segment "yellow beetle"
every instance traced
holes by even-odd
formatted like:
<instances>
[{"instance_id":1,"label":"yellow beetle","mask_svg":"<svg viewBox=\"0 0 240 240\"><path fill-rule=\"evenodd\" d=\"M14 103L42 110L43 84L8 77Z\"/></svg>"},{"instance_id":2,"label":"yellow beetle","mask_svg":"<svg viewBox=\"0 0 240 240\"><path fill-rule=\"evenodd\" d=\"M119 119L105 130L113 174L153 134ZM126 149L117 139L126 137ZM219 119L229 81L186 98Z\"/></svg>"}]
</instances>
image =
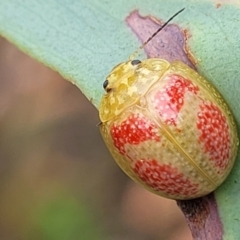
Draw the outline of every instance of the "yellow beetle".
<instances>
[{"instance_id":1,"label":"yellow beetle","mask_svg":"<svg viewBox=\"0 0 240 240\"><path fill-rule=\"evenodd\" d=\"M190 199L203 196L213 191L225 180L232 168L236 157L238 145L238 139L236 127L232 114L225 101L216 88L195 71L180 61L170 63L164 59L152 58L141 61L131 58L127 61L115 66L106 79L103 85L106 92L101 101L99 112L101 121L100 130L103 138L109 150L117 163L128 176L152 192L171 199ZM170 21L184 9L182 9L173 16L139 48L142 48Z\"/></svg>"}]
</instances>

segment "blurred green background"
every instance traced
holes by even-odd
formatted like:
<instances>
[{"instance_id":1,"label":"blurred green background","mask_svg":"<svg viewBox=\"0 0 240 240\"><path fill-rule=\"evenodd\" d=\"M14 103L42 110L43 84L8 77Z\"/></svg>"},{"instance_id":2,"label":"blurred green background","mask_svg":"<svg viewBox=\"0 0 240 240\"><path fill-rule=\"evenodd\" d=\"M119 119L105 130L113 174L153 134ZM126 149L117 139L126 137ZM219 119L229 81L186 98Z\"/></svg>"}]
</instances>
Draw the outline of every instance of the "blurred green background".
<instances>
[{"instance_id":1,"label":"blurred green background","mask_svg":"<svg viewBox=\"0 0 240 240\"><path fill-rule=\"evenodd\" d=\"M99 121L97 110L88 102L79 90L56 73L22 53L4 39L0 37L0 129L1 133L0 146L0 240L73 240L77 239L84 240L106 239L113 240L152 240L187 240L192 239L182 214L176 205L175 201L164 199L147 192L125 176L112 159L104 145L96 125Z\"/></svg>"}]
</instances>

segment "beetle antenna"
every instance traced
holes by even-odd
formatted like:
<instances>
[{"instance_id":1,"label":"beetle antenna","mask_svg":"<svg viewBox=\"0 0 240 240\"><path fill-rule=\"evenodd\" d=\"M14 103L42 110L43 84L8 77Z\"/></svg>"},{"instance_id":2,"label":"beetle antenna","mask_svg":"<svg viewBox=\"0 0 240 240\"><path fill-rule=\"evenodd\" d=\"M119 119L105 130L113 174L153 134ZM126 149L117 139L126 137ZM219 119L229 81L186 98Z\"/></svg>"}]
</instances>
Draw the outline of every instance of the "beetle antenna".
<instances>
[{"instance_id":1,"label":"beetle antenna","mask_svg":"<svg viewBox=\"0 0 240 240\"><path fill-rule=\"evenodd\" d=\"M136 50L130 57L130 61L133 60L137 53L147 45L161 30L168 25L168 23L172 20L179 14L183 11L184 11L185 8L184 8L180 10L176 13L170 18L160 27L159 26L158 30L153 33L152 36L151 36Z\"/></svg>"}]
</instances>

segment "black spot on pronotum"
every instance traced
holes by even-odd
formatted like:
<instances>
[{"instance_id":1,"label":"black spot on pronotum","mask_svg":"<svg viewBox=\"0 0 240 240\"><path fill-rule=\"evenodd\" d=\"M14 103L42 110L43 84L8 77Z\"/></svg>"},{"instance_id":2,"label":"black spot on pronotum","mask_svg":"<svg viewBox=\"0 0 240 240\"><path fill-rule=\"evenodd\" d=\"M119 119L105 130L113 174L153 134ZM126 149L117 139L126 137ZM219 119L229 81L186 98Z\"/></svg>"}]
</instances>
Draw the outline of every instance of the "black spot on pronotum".
<instances>
[{"instance_id":1,"label":"black spot on pronotum","mask_svg":"<svg viewBox=\"0 0 240 240\"><path fill-rule=\"evenodd\" d=\"M133 60L132 59L131 63L133 66L137 65L141 63L141 61L137 59Z\"/></svg>"},{"instance_id":2,"label":"black spot on pronotum","mask_svg":"<svg viewBox=\"0 0 240 240\"><path fill-rule=\"evenodd\" d=\"M105 80L103 84L103 87L105 90L108 85L109 81L107 80Z\"/></svg>"}]
</instances>

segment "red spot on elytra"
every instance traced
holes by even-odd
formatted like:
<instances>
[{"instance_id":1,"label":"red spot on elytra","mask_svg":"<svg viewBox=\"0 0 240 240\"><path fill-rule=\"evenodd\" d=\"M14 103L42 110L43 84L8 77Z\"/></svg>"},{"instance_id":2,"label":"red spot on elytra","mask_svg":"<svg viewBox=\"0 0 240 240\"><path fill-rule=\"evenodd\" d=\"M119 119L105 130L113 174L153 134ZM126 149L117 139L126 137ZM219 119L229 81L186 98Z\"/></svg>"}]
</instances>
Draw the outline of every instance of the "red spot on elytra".
<instances>
[{"instance_id":1,"label":"red spot on elytra","mask_svg":"<svg viewBox=\"0 0 240 240\"><path fill-rule=\"evenodd\" d=\"M198 184L192 182L186 177L181 173L179 172L177 168L170 165L158 163L156 160L140 160L135 163L135 165L133 169L140 179L155 190L163 192L167 194L176 195L183 195L188 196L196 194L198 191Z\"/></svg>"},{"instance_id":2,"label":"red spot on elytra","mask_svg":"<svg viewBox=\"0 0 240 240\"><path fill-rule=\"evenodd\" d=\"M222 113L220 109L212 103L205 103L200 106L200 111L198 114L197 127L201 133L199 140L203 144L205 152L209 154L210 160L214 162L215 166L216 166L223 170L228 166L229 157L230 153L230 136L229 129L226 118Z\"/></svg>"},{"instance_id":3,"label":"red spot on elytra","mask_svg":"<svg viewBox=\"0 0 240 240\"><path fill-rule=\"evenodd\" d=\"M160 141L160 137L157 134L157 127L154 123L147 119L141 114L132 114L125 120L119 125L114 123L111 128L110 130L114 145L119 151L122 154L126 153L125 152L124 145L128 143L131 144L136 145L140 143L151 139L156 141Z\"/></svg>"},{"instance_id":4,"label":"red spot on elytra","mask_svg":"<svg viewBox=\"0 0 240 240\"><path fill-rule=\"evenodd\" d=\"M164 120L165 123L169 124L176 125L176 120L179 112L184 104L184 99L186 92L190 92L196 95L199 89L197 86L196 86L189 80L179 75L175 74L173 74L166 76L166 77L168 81L167 85L158 91L157 92L154 97L153 103L155 107L159 113L160 117Z\"/></svg>"}]
</instances>

